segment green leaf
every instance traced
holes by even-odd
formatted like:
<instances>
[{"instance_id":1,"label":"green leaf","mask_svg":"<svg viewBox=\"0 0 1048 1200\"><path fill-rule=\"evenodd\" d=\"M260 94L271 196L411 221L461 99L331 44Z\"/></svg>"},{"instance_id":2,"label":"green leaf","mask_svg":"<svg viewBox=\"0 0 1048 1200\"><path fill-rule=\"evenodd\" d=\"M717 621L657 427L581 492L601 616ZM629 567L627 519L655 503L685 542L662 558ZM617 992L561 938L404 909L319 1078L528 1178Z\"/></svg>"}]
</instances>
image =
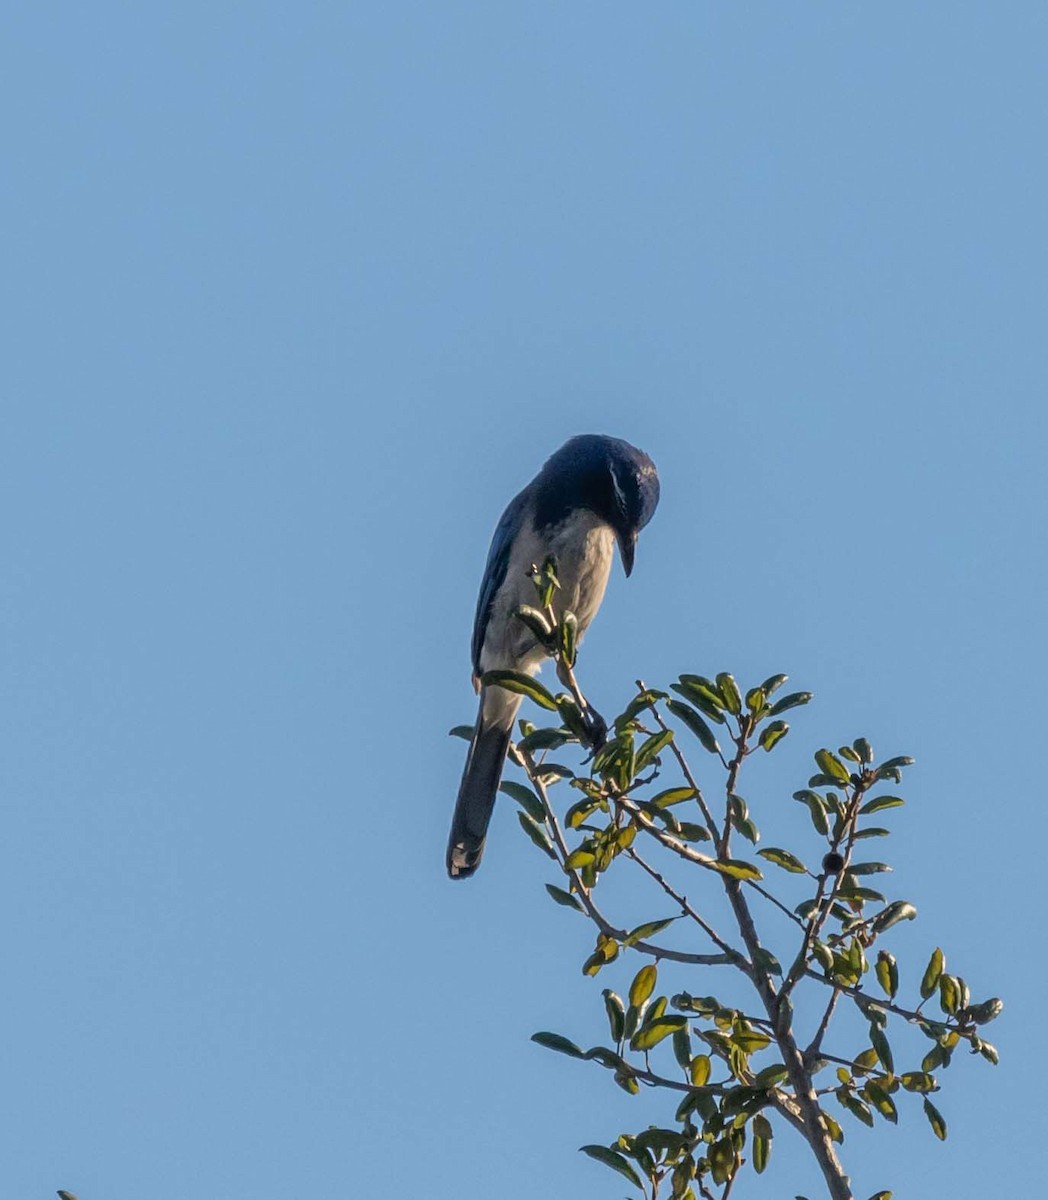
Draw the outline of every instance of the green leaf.
<instances>
[{"instance_id":1,"label":"green leaf","mask_svg":"<svg viewBox=\"0 0 1048 1200\"><path fill-rule=\"evenodd\" d=\"M915 760L911 757L907 756L900 756L891 759L880 765L879 770L896 770L899 768L913 765Z\"/></svg>"},{"instance_id":2,"label":"green leaf","mask_svg":"<svg viewBox=\"0 0 1048 1200\"><path fill-rule=\"evenodd\" d=\"M798 692L784 696L770 708L769 715L777 716L793 708L808 704L812 698L812 692Z\"/></svg>"},{"instance_id":3,"label":"green leaf","mask_svg":"<svg viewBox=\"0 0 1048 1200\"><path fill-rule=\"evenodd\" d=\"M578 623L576 615L568 610L564 610L558 625L558 640L561 659L570 667L574 667L577 654L578 632Z\"/></svg>"},{"instance_id":4,"label":"green leaf","mask_svg":"<svg viewBox=\"0 0 1048 1200\"><path fill-rule=\"evenodd\" d=\"M565 866L570 870L576 870L592 864L596 861L596 855L588 840L574 850L565 861Z\"/></svg>"},{"instance_id":5,"label":"green leaf","mask_svg":"<svg viewBox=\"0 0 1048 1200\"><path fill-rule=\"evenodd\" d=\"M634 774L640 774L673 739L674 735L672 730L667 729L651 736L640 746L636 753L634 765Z\"/></svg>"},{"instance_id":6,"label":"green leaf","mask_svg":"<svg viewBox=\"0 0 1048 1200\"><path fill-rule=\"evenodd\" d=\"M768 698L783 685L790 678L785 674L775 674L764 681L760 686Z\"/></svg>"},{"instance_id":7,"label":"green leaf","mask_svg":"<svg viewBox=\"0 0 1048 1200\"><path fill-rule=\"evenodd\" d=\"M698 1054L692 1060L689 1073L691 1083L696 1087L704 1087L708 1082L712 1069L712 1063L710 1057L704 1054Z\"/></svg>"},{"instance_id":8,"label":"green leaf","mask_svg":"<svg viewBox=\"0 0 1048 1200\"><path fill-rule=\"evenodd\" d=\"M759 880L763 878L762 873L756 865L743 860L729 859L722 859L708 864L714 869L725 875L742 880Z\"/></svg>"},{"instance_id":9,"label":"green leaf","mask_svg":"<svg viewBox=\"0 0 1048 1200\"><path fill-rule=\"evenodd\" d=\"M684 723L709 753L718 754L720 749L717 741L712 731L703 718L695 709L681 701L671 699L665 702L670 712Z\"/></svg>"},{"instance_id":10,"label":"green leaf","mask_svg":"<svg viewBox=\"0 0 1048 1200\"><path fill-rule=\"evenodd\" d=\"M752 713L757 713L765 707L766 701L766 695L761 687L756 687L746 692L745 699L746 707Z\"/></svg>"},{"instance_id":11,"label":"green leaf","mask_svg":"<svg viewBox=\"0 0 1048 1200\"><path fill-rule=\"evenodd\" d=\"M638 1008L652 995L657 981L657 970L654 964L646 964L638 972L630 986L629 993L630 1004Z\"/></svg>"},{"instance_id":12,"label":"green leaf","mask_svg":"<svg viewBox=\"0 0 1048 1200\"><path fill-rule=\"evenodd\" d=\"M683 675L678 684L671 684L671 689L675 691L717 724L723 724L725 720L722 710L723 702L714 685L700 676Z\"/></svg>"},{"instance_id":13,"label":"green leaf","mask_svg":"<svg viewBox=\"0 0 1048 1200\"><path fill-rule=\"evenodd\" d=\"M886 809L899 807L905 804L904 799L894 796L878 796L868 801L860 807L859 811L860 815L868 815Z\"/></svg>"},{"instance_id":14,"label":"green leaf","mask_svg":"<svg viewBox=\"0 0 1048 1200\"><path fill-rule=\"evenodd\" d=\"M585 1145L579 1148L584 1153L621 1174L643 1193L644 1189L640 1178L634 1169L622 1155L616 1151L600 1145Z\"/></svg>"},{"instance_id":15,"label":"green leaf","mask_svg":"<svg viewBox=\"0 0 1048 1200\"><path fill-rule=\"evenodd\" d=\"M983 1041L980 1044L979 1053L988 1061L993 1065L997 1065L999 1061L999 1054L996 1047L990 1043Z\"/></svg>"},{"instance_id":16,"label":"green leaf","mask_svg":"<svg viewBox=\"0 0 1048 1200\"><path fill-rule=\"evenodd\" d=\"M623 1000L614 992L610 989L605 989L602 993L608 1018L612 1040L617 1044L622 1040L624 1034L625 1008Z\"/></svg>"},{"instance_id":17,"label":"green leaf","mask_svg":"<svg viewBox=\"0 0 1048 1200\"><path fill-rule=\"evenodd\" d=\"M985 1025L995 1020L1003 1010L1004 1005L1002 1000L995 997L970 1008L970 1016L973 1022L978 1025Z\"/></svg>"},{"instance_id":18,"label":"green leaf","mask_svg":"<svg viewBox=\"0 0 1048 1200\"><path fill-rule=\"evenodd\" d=\"M690 1070L691 1060L691 1033L686 1023L673 1032L673 1047L675 1058L684 1071Z\"/></svg>"},{"instance_id":19,"label":"green leaf","mask_svg":"<svg viewBox=\"0 0 1048 1200\"><path fill-rule=\"evenodd\" d=\"M753 1122L753 1163L756 1173L762 1174L767 1167L771 1151L771 1142L770 1125L764 1117L758 1115ZM763 1122L762 1126L758 1127L756 1122Z\"/></svg>"},{"instance_id":20,"label":"green leaf","mask_svg":"<svg viewBox=\"0 0 1048 1200\"><path fill-rule=\"evenodd\" d=\"M879 951L875 971L879 984L890 999L894 999L898 989L898 971L897 962L894 956L883 950Z\"/></svg>"},{"instance_id":21,"label":"green leaf","mask_svg":"<svg viewBox=\"0 0 1048 1200\"><path fill-rule=\"evenodd\" d=\"M872 933L879 934L904 920L914 920L917 915L917 910L912 904L906 901L894 901L872 919L870 928Z\"/></svg>"},{"instance_id":22,"label":"green leaf","mask_svg":"<svg viewBox=\"0 0 1048 1200\"><path fill-rule=\"evenodd\" d=\"M530 1040L546 1048L571 1057L580 1059L584 1058L584 1052L573 1042L559 1034L544 1031L533 1034Z\"/></svg>"},{"instance_id":23,"label":"green leaf","mask_svg":"<svg viewBox=\"0 0 1048 1200\"><path fill-rule=\"evenodd\" d=\"M947 1136L947 1128L946 1123L940 1112L931 1102L926 1096L923 1103L925 1113L937 1138L942 1141L946 1140Z\"/></svg>"},{"instance_id":24,"label":"green leaf","mask_svg":"<svg viewBox=\"0 0 1048 1200\"><path fill-rule=\"evenodd\" d=\"M824 836L828 835L829 825L824 799L817 793L809 789L804 789L794 793L793 798L807 805L813 825L818 833Z\"/></svg>"},{"instance_id":25,"label":"green leaf","mask_svg":"<svg viewBox=\"0 0 1048 1200\"><path fill-rule=\"evenodd\" d=\"M882 1190L872 1195L868 1200L892 1200L893 1192L890 1190Z\"/></svg>"},{"instance_id":26,"label":"green leaf","mask_svg":"<svg viewBox=\"0 0 1048 1200\"><path fill-rule=\"evenodd\" d=\"M868 828L856 831L853 836L854 840L859 840L874 837L883 837L890 836L890 830L883 827L868 827Z\"/></svg>"},{"instance_id":27,"label":"green leaf","mask_svg":"<svg viewBox=\"0 0 1048 1200\"><path fill-rule=\"evenodd\" d=\"M758 947L754 952L754 965L766 973L779 977L783 974L781 965L775 955L765 947Z\"/></svg>"},{"instance_id":28,"label":"green leaf","mask_svg":"<svg viewBox=\"0 0 1048 1200\"><path fill-rule=\"evenodd\" d=\"M584 912L585 910L577 898L568 892L551 884L546 884L545 888L553 900L560 905L571 908L579 912Z\"/></svg>"},{"instance_id":29,"label":"green leaf","mask_svg":"<svg viewBox=\"0 0 1048 1200\"><path fill-rule=\"evenodd\" d=\"M841 1088L834 1093L842 1106L863 1123L872 1128L874 1123L872 1112L869 1107L855 1096L848 1092L846 1088Z\"/></svg>"},{"instance_id":30,"label":"green leaf","mask_svg":"<svg viewBox=\"0 0 1048 1200\"><path fill-rule=\"evenodd\" d=\"M717 688L724 702L725 708L734 715L740 715L742 708L742 698L737 684L732 675L726 672L717 673L716 680Z\"/></svg>"},{"instance_id":31,"label":"green leaf","mask_svg":"<svg viewBox=\"0 0 1048 1200\"><path fill-rule=\"evenodd\" d=\"M882 1029L875 1023L871 1022L869 1034L871 1046L875 1051L880 1062L888 1074L894 1074L893 1058L890 1046Z\"/></svg>"},{"instance_id":32,"label":"green leaf","mask_svg":"<svg viewBox=\"0 0 1048 1200\"><path fill-rule=\"evenodd\" d=\"M504 781L500 786L500 791L514 799L527 813L534 821L540 824L544 823L546 815L544 807L538 796L528 787L514 781Z\"/></svg>"},{"instance_id":33,"label":"green leaf","mask_svg":"<svg viewBox=\"0 0 1048 1200\"><path fill-rule=\"evenodd\" d=\"M542 707L550 711L557 711L557 706L554 697L541 683L525 673L507 670L492 670L483 674L481 680L482 686L497 686L509 691L529 698Z\"/></svg>"},{"instance_id":34,"label":"green leaf","mask_svg":"<svg viewBox=\"0 0 1048 1200\"><path fill-rule=\"evenodd\" d=\"M677 918L670 918L657 920L645 923L632 930L623 941L623 946L635 946L637 942L646 940L667 927Z\"/></svg>"},{"instance_id":35,"label":"green leaf","mask_svg":"<svg viewBox=\"0 0 1048 1200\"><path fill-rule=\"evenodd\" d=\"M546 728L540 728L532 731L518 742L518 750L524 753L532 753L543 750L558 749L570 740L571 735L562 729Z\"/></svg>"},{"instance_id":36,"label":"green leaf","mask_svg":"<svg viewBox=\"0 0 1048 1200\"><path fill-rule=\"evenodd\" d=\"M666 1037L672 1035L677 1029L683 1029L687 1027L687 1019L682 1016L669 1016L659 1018L651 1022L638 1031L631 1042L631 1046L638 1051L646 1051L651 1049Z\"/></svg>"},{"instance_id":37,"label":"green leaf","mask_svg":"<svg viewBox=\"0 0 1048 1200\"><path fill-rule=\"evenodd\" d=\"M456 725L449 730L448 736L461 738L467 741L471 741L476 727L472 725Z\"/></svg>"},{"instance_id":38,"label":"green leaf","mask_svg":"<svg viewBox=\"0 0 1048 1200\"><path fill-rule=\"evenodd\" d=\"M679 787L661 791L648 802L660 809L665 809L696 797L698 793L692 787Z\"/></svg>"},{"instance_id":39,"label":"green leaf","mask_svg":"<svg viewBox=\"0 0 1048 1200\"><path fill-rule=\"evenodd\" d=\"M517 814L519 823L534 844L551 858L556 858L554 850L544 829L521 810Z\"/></svg>"},{"instance_id":40,"label":"green leaf","mask_svg":"<svg viewBox=\"0 0 1048 1200\"><path fill-rule=\"evenodd\" d=\"M677 836L682 840L688 842L706 841L710 840L710 834L704 827L696 823L683 821L678 823L678 832Z\"/></svg>"},{"instance_id":41,"label":"green leaf","mask_svg":"<svg viewBox=\"0 0 1048 1200\"><path fill-rule=\"evenodd\" d=\"M850 865L848 869L850 874L856 876L863 876L880 873L891 872L892 868L887 864L880 862L869 862Z\"/></svg>"},{"instance_id":42,"label":"green leaf","mask_svg":"<svg viewBox=\"0 0 1048 1200\"><path fill-rule=\"evenodd\" d=\"M920 992L922 999L928 999L937 989L945 964L945 957L943 951L937 947L932 954L923 976L920 987Z\"/></svg>"},{"instance_id":43,"label":"green leaf","mask_svg":"<svg viewBox=\"0 0 1048 1200\"><path fill-rule=\"evenodd\" d=\"M770 752L779 741L788 733L789 727L787 723L781 720L777 720L772 722L764 728L759 736L759 743L766 752Z\"/></svg>"},{"instance_id":44,"label":"green leaf","mask_svg":"<svg viewBox=\"0 0 1048 1200\"><path fill-rule=\"evenodd\" d=\"M945 1013L950 1014L956 1013L960 1006L960 996L958 984L955 977L944 972L939 978L940 1006Z\"/></svg>"},{"instance_id":45,"label":"green leaf","mask_svg":"<svg viewBox=\"0 0 1048 1200\"><path fill-rule=\"evenodd\" d=\"M791 873L804 873L808 870L803 863L795 856L789 852L778 848L770 847L759 851L758 855Z\"/></svg>"},{"instance_id":46,"label":"green leaf","mask_svg":"<svg viewBox=\"0 0 1048 1200\"><path fill-rule=\"evenodd\" d=\"M814 756L816 762L823 774L841 783L847 784L850 780L850 772L831 750L824 748L816 752Z\"/></svg>"},{"instance_id":47,"label":"green leaf","mask_svg":"<svg viewBox=\"0 0 1048 1200\"><path fill-rule=\"evenodd\" d=\"M530 606L523 605L514 610L513 615L524 624L535 636L542 645L548 646L552 635L552 628L548 619L540 610Z\"/></svg>"},{"instance_id":48,"label":"green leaf","mask_svg":"<svg viewBox=\"0 0 1048 1200\"><path fill-rule=\"evenodd\" d=\"M761 1088L771 1088L785 1081L788 1077L788 1070L783 1063L774 1063L762 1069L754 1078L754 1086Z\"/></svg>"},{"instance_id":49,"label":"green leaf","mask_svg":"<svg viewBox=\"0 0 1048 1200\"><path fill-rule=\"evenodd\" d=\"M925 1093L937 1090L937 1084L933 1076L926 1072L907 1072L899 1077L899 1081L904 1089L910 1092Z\"/></svg>"},{"instance_id":50,"label":"green leaf","mask_svg":"<svg viewBox=\"0 0 1048 1200\"><path fill-rule=\"evenodd\" d=\"M870 764L873 760L873 751L870 743L865 737L860 737L854 741L853 746L859 756L861 762L865 764Z\"/></svg>"}]
</instances>

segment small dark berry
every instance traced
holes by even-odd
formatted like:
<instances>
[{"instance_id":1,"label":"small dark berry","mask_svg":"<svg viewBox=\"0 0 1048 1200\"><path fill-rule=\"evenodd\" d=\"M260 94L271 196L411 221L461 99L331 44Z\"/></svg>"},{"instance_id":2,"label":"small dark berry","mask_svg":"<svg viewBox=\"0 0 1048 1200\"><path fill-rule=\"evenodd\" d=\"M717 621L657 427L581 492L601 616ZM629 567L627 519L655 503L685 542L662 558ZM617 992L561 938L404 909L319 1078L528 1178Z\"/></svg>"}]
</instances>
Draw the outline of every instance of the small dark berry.
<instances>
[{"instance_id":1,"label":"small dark berry","mask_svg":"<svg viewBox=\"0 0 1048 1200\"><path fill-rule=\"evenodd\" d=\"M822 862L823 870L830 874L837 874L843 869L845 862L843 856L836 852L830 852L825 855Z\"/></svg>"}]
</instances>

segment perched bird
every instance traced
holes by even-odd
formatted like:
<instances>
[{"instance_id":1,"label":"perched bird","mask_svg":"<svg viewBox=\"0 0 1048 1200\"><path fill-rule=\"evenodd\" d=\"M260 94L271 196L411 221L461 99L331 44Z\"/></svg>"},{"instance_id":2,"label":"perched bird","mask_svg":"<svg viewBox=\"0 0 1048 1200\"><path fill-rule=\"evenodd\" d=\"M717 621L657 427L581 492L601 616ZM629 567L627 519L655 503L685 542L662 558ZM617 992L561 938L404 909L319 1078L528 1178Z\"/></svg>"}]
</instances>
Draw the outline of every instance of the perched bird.
<instances>
[{"instance_id":1,"label":"perched bird","mask_svg":"<svg viewBox=\"0 0 1048 1200\"><path fill-rule=\"evenodd\" d=\"M576 615L580 635L587 628L601 604L617 542L626 576L632 572L637 536L653 515L660 495L657 471L649 456L623 440L601 435L582 435L572 438L550 457L536 477L507 505L494 534L478 598L472 642L473 683L480 694L479 711L454 812L447 853L447 870L452 879L472 876L480 862L520 696L498 686L484 687L479 680L485 672L504 668L535 675L548 652L515 613L521 605L536 605L536 591L529 572L552 555L560 584L552 603L558 616L567 609Z\"/></svg>"}]
</instances>

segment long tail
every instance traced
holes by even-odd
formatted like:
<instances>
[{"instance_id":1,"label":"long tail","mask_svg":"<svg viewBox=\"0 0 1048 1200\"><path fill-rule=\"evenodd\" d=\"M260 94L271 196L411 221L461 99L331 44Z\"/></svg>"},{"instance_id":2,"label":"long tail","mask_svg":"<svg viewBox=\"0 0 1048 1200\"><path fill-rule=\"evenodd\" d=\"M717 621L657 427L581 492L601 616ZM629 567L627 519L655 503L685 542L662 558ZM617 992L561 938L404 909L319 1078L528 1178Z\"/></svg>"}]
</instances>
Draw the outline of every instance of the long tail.
<instances>
[{"instance_id":1,"label":"long tail","mask_svg":"<svg viewBox=\"0 0 1048 1200\"><path fill-rule=\"evenodd\" d=\"M511 736L513 718L519 703L519 697L513 696L501 689L483 689L477 723L458 794L449 838L446 863L449 876L453 879L469 878L479 866ZM499 693L496 700L490 692Z\"/></svg>"}]
</instances>

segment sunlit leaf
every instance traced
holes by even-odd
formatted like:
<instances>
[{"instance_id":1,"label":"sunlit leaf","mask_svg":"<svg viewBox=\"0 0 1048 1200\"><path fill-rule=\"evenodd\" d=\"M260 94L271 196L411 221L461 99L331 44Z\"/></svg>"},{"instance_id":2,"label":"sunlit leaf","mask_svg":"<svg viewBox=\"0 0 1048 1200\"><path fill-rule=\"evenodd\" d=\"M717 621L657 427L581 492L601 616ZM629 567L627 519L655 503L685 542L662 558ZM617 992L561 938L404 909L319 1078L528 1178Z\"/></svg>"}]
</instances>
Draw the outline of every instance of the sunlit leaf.
<instances>
[{"instance_id":1,"label":"sunlit leaf","mask_svg":"<svg viewBox=\"0 0 1048 1200\"><path fill-rule=\"evenodd\" d=\"M790 730L786 722L777 719L766 726L761 732L758 739L760 746L769 753L774 747Z\"/></svg>"},{"instance_id":2,"label":"sunlit leaf","mask_svg":"<svg viewBox=\"0 0 1048 1200\"><path fill-rule=\"evenodd\" d=\"M674 917L647 922L633 929L623 941L623 945L634 946L640 941L644 941L667 927L678 918Z\"/></svg>"},{"instance_id":3,"label":"sunlit leaf","mask_svg":"<svg viewBox=\"0 0 1048 1200\"><path fill-rule=\"evenodd\" d=\"M639 1030L632 1040L631 1044L635 1050L646 1051L651 1049L666 1037L672 1035L675 1031L686 1027L686 1018L682 1016L667 1016L652 1021Z\"/></svg>"},{"instance_id":4,"label":"sunlit leaf","mask_svg":"<svg viewBox=\"0 0 1048 1200\"><path fill-rule=\"evenodd\" d=\"M670 685L672 689L697 708L711 720L718 724L723 724L725 720L723 713L723 702L714 685L703 677L686 675L680 677L680 683Z\"/></svg>"},{"instance_id":5,"label":"sunlit leaf","mask_svg":"<svg viewBox=\"0 0 1048 1200\"><path fill-rule=\"evenodd\" d=\"M817 764L822 772L833 780L847 784L850 780L850 772L831 750L824 748L816 752L814 756Z\"/></svg>"},{"instance_id":6,"label":"sunlit leaf","mask_svg":"<svg viewBox=\"0 0 1048 1200\"><path fill-rule=\"evenodd\" d=\"M872 919L870 928L873 933L879 934L904 920L914 920L917 915L917 910L912 904L906 901L894 901Z\"/></svg>"},{"instance_id":7,"label":"sunlit leaf","mask_svg":"<svg viewBox=\"0 0 1048 1200\"><path fill-rule=\"evenodd\" d=\"M649 803L661 809L665 809L696 797L698 793L692 787L680 787L665 790L652 797Z\"/></svg>"},{"instance_id":8,"label":"sunlit leaf","mask_svg":"<svg viewBox=\"0 0 1048 1200\"><path fill-rule=\"evenodd\" d=\"M937 1138L942 1141L946 1140L947 1136L947 1128L946 1123L940 1112L931 1102L926 1096L923 1103L925 1113Z\"/></svg>"},{"instance_id":9,"label":"sunlit leaf","mask_svg":"<svg viewBox=\"0 0 1048 1200\"><path fill-rule=\"evenodd\" d=\"M927 999L937 990L940 977L945 967L945 957L943 951L937 947L932 954L921 981L920 992L922 998Z\"/></svg>"},{"instance_id":10,"label":"sunlit leaf","mask_svg":"<svg viewBox=\"0 0 1048 1200\"><path fill-rule=\"evenodd\" d=\"M704 1087L709 1079L712 1068L712 1063L710 1057L704 1054L694 1056L690 1068L690 1079L692 1084L697 1087Z\"/></svg>"},{"instance_id":11,"label":"sunlit leaf","mask_svg":"<svg viewBox=\"0 0 1048 1200\"><path fill-rule=\"evenodd\" d=\"M695 709L681 701L671 699L666 702L667 707L671 713L683 722L687 727L698 739L703 747L709 752L715 754L719 753L719 745L712 731L703 718Z\"/></svg>"},{"instance_id":12,"label":"sunlit leaf","mask_svg":"<svg viewBox=\"0 0 1048 1200\"><path fill-rule=\"evenodd\" d=\"M984 1025L993 1021L1003 1010L1004 1005L1001 999L995 997L970 1008L970 1016L973 1022L978 1025Z\"/></svg>"},{"instance_id":13,"label":"sunlit leaf","mask_svg":"<svg viewBox=\"0 0 1048 1200\"><path fill-rule=\"evenodd\" d=\"M762 873L756 865L743 860L729 859L713 861L709 865L722 874L741 880L759 880L763 878Z\"/></svg>"},{"instance_id":14,"label":"sunlit leaf","mask_svg":"<svg viewBox=\"0 0 1048 1200\"><path fill-rule=\"evenodd\" d=\"M623 1000L614 992L610 989L605 989L602 993L608 1018L612 1040L616 1043L620 1042L624 1035L625 1008Z\"/></svg>"},{"instance_id":15,"label":"sunlit leaf","mask_svg":"<svg viewBox=\"0 0 1048 1200\"><path fill-rule=\"evenodd\" d=\"M769 697L783 685L790 678L785 674L775 674L766 679L760 686L765 695Z\"/></svg>"},{"instance_id":16,"label":"sunlit leaf","mask_svg":"<svg viewBox=\"0 0 1048 1200\"><path fill-rule=\"evenodd\" d=\"M793 708L808 704L812 698L812 692L798 692L786 695L772 705L769 711L769 715L776 716Z\"/></svg>"},{"instance_id":17,"label":"sunlit leaf","mask_svg":"<svg viewBox=\"0 0 1048 1200\"><path fill-rule=\"evenodd\" d=\"M554 697L540 682L525 673L507 670L494 670L484 673L480 682L485 686L497 686L514 693L525 696L549 711L556 711L557 707Z\"/></svg>"},{"instance_id":18,"label":"sunlit leaf","mask_svg":"<svg viewBox=\"0 0 1048 1200\"><path fill-rule=\"evenodd\" d=\"M906 803L903 798L889 795L886 795L873 798L862 805L859 810L860 815L868 815L883 810L902 806Z\"/></svg>"},{"instance_id":19,"label":"sunlit leaf","mask_svg":"<svg viewBox=\"0 0 1048 1200\"><path fill-rule=\"evenodd\" d=\"M715 681L719 692L723 699L725 708L734 715L740 715L742 708L742 697L735 679L730 673L722 672L717 674Z\"/></svg>"},{"instance_id":20,"label":"sunlit leaf","mask_svg":"<svg viewBox=\"0 0 1048 1200\"><path fill-rule=\"evenodd\" d=\"M640 774L674 738L673 730L663 730L647 739L639 748L636 753L634 768L635 774Z\"/></svg>"},{"instance_id":21,"label":"sunlit leaf","mask_svg":"<svg viewBox=\"0 0 1048 1200\"><path fill-rule=\"evenodd\" d=\"M796 856L785 850L778 848L771 847L757 851L758 855L780 867L792 873L804 873L808 870L803 863Z\"/></svg>"},{"instance_id":22,"label":"sunlit leaf","mask_svg":"<svg viewBox=\"0 0 1048 1200\"><path fill-rule=\"evenodd\" d=\"M638 1008L652 995L657 981L657 969L653 963L644 965L637 973L629 989L629 998L631 1005Z\"/></svg>"}]
</instances>

